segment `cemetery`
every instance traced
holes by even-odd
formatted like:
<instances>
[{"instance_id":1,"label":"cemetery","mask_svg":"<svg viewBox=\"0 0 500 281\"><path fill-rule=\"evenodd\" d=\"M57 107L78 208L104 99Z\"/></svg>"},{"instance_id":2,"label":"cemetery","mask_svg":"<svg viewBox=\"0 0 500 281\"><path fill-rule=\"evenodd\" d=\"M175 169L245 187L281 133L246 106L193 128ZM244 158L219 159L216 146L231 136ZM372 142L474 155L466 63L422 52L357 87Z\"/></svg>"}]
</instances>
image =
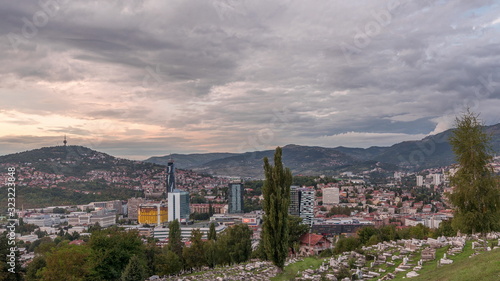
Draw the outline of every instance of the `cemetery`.
<instances>
[{"instance_id":1,"label":"cemetery","mask_svg":"<svg viewBox=\"0 0 500 281\"><path fill-rule=\"evenodd\" d=\"M358 251L345 252L339 255L326 258L317 258L317 266L312 265L308 268L296 271L294 280L309 280L313 281L330 280L344 281L351 280L388 280L404 278L412 278L420 275L419 273L427 267L437 267L446 266L454 262L454 257L460 254L466 254L470 252L470 257L499 248L498 246L488 246L492 241L496 241L496 245L500 245L500 233L489 233L485 240L476 235L449 237L440 237L436 239L429 238L424 240L414 239L392 241L379 243L371 246L364 246ZM280 277L276 268L270 262L254 260L246 264L235 265L203 270L190 275L167 277L158 280L173 280L177 281L186 280L218 280L222 281L237 280L290 280ZM288 259L286 266L302 262L307 257L299 257Z\"/></svg>"}]
</instances>

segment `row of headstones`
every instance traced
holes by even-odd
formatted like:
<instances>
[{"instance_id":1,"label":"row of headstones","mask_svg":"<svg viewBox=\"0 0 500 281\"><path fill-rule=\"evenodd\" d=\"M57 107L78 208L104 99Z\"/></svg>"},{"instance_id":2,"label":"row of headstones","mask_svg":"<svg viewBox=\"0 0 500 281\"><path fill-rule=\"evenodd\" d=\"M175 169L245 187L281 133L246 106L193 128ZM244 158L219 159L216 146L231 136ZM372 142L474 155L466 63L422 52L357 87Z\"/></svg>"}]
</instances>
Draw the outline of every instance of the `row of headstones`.
<instances>
[{"instance_id":1,"label":"row of headstones","mask_svg":"<svg viewBox=\"0 0 500 281\"><path fill-rule=\"evenodd\" d=\"M412 252L418 248L422 247L424 244L428 244L435 248L446 245L450 245L449 255L457 252L462 251L465 244L465 237L454 237L448 238L444 237L440 237L437 239L430 238L426 240L410 239L412 240L385 241L373 246L363 247L363 250L373 250L384 251L382 254L377 256L374 262L371 263L371 267L385 263L390 266L395 264L387 261L388 256L394 261L403 257L392 254L396 251L400 251L400 253L405 254ZM354 257L357 258L355 266L363 268L356 273L360 273L366 277L372 276L372 272L367 267L363 267L366 262L366 257L355 252L349 252L341 254L336 260L333 256L330 260L330 267L329 269L328 264L322 264L317 272L322 273L327 271L331 268L337 274L341 265L347 267L348 265L347 260ZM252 271L263 266L267 262L256 262L258 263L246 265L244 269L248 271ZM447 264L453 262L445 256L440 260L440 264ZM289 259L285 265L299 261L299 259ZM410 243L415 245L411 251L405 247ZM402 264L405 270L407 265L407 256L406 259L406 263L404 257ZM422 260L420 260L417 267L415 269L421 268ZM500 234L493 234L494 239L500 237ZM266 269L265 272L271 271L270 269ZM221 274L219 271L213 274ZM387 274L386 276L391 276L394 274ZM387 248L392 248L389 250L385 251ZM480 237L472 237L478 239Z\"/></svg>"},{"instance_id":2,"label":"row of headstones","mask_svg":"<svg viewBox=\"0 0 500 281\"><path fill-rule=\"evenodd\" d=\"M407 254L415 251L427 244L431 248L426 248L424 254L425 258L419 260L413 270L407 273L407 277L413 277L419 274L415 272L421 269L424 261L435 259L435 249L450 245L449 254L454 254L463 251L467 237L462 236L452 237L445 237L443 236L436 239L430 238L423 240L415 239L384 242L371 246L365 246L361 248L366 251L375 249L379 251L384 251L381 255L376 256L375 261L370 264L372 268L383 263L393 266L395 264L386 260L391 257L393 261L403 258L403 261L400 265L400 269L407 270L411 268L412 264L408 264L408 257L404 257L392 255L396 250L403 254ZM449 264L453 262L452 260L448 259L446 254L439 260L439 264ZM346 259L346 255L341 255L335 263L332 257L330 264L333 265L340 265L340 261ZM357 271L367 277L374 278L368 275L369 269L363 266L362 269ZM500 234L489 234L489 239L493 238L494 239L500 237ZM388 274L383 278L389 278L395 274ZM410 244L414 245L412 248L406 246ZM391 250L385 251L387 248L392 248ZM361 264L355 264L360 267L361 267ZM344 267L347 263L343 263ZM499 239L499 246L500 244L500 238Z\"/></svg>"},{"instance_id":3,"label":"row of headstones","mask_svg":"<svg viewBox=\"0 0 500 281\"><path fill-rule=\"evenodd\" d=\"M424 261L435 259L435 249L448 245L452 246L450 253L455 253L463 250L465 243L465 237L455 237L447 238L443 236L436 239L429 238L426 240L410 239L412 240L403 240L396 242L392 241L388 242L383 242L373 246L364 246L362 250L371 250L375 249L379 251L393 248L375 257L375 261L370 264L371 268L384 263L390 266L395 264L386 260L391 257L393 261L403 258L403 261L396 271L406 271L414 265L408 263L408 257L403 257L391 254L398 250L404 254L411 253L426 244L432 247L422 250L424 258L419 260L413 270L407 273L407 277L413 277L419 274L415 272L421 269ZM355 264L358 268L356 272L358 279L362 279L362 277L370 279L376 277L381 274L370 271L369 268L363 266L366 262L366 258L363 256L358 258ZM339 266L348 266L348 264L344 261L352 257L353 255L353 252L344 253L336 259L331 257L330 264L336 273ZM454 261L447 259L446 254L439 262L441 264L448 264ZM318 271L323 272L328 270L328 266L323 264ZM410 249L406 246L410 244L409 243L415 246ZM386 274L388 279L395 274ZM320 275L306 275L312 277L316 277ZM400 244L406 245L402 248ZM386 272L380 269L379 272Z\"/></svg>"},{"instance_id":4,"label":"row of headstones","mask_svg":"<svg viewBox=\"0 0 500 281\"><path fill-rule=\"evenodd\" d=\"M214 269L205 272L201 274L195 276L173 277L168 277L160 280L173 280L177 281L182 280L227 280L268 280L272 277L276 275L276 269L270 262L266 262L258 261L259 262L250 263L244 266L226 266L222 268Z\"/></svg>"}]
</instances>

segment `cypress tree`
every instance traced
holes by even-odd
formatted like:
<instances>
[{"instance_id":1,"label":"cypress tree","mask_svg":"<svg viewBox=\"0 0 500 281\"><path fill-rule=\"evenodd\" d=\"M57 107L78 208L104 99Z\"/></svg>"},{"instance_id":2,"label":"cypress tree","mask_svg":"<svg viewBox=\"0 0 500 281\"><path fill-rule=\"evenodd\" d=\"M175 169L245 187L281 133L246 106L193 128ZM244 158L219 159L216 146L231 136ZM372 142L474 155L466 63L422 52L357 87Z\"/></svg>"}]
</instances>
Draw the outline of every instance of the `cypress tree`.
<instances>
[{"instance_id":1,"label":"cypress tree","mask_svg":"<svg viewBox=\"0 0 500 281\"><path fill-rule=\"evenodd\" d=\"M274 166L270 165L267 157L264 158L264 163L265 181L262 190L264 198L263 203L263 209L265 213L263 217L262 242L267 258L273 262L282 272L285 261L288 254L289 229L288 224L288 210L290 202L290 188L292 181L292 175L290 169L284 168L281 160L282 154L282 149L277 146L274 156Z\"/></svg>"},{"instance_id":2,"label":"cypress tree","mask_svg":"<svg viewBox=\"0 0 500 281\"><path fill-rule=\"evenodd\" d=\"M212 205L212 203L210 200L209 205L209 215L210 217L213 216L214 212L214 209Z\"/></svg>"},{"instance_id":3,"label":"cypress tree","mask_svg":"<svg viewBox=\"0 0 500 281\"><path fill-rule=\"evenodd\" d=\"M215 240L217 239L216 234L215 223L211 223L210 226L208 236L208 240Z\"/></svg>"},{"instance_id":4,"label":"cypress tree","mask_svg":"<svg viewBox=\"0 0 500 281\"><path fill-rule=\"evenodd\" d=\"M177 256L182 257L182 251L183 245L181 239L181 233L179 221L177 219L169 223L169 236L168 249L174 252Z\"/></svg>"},{"instance_id":5,"label":"cypress tree","mask_svg":"<svg viewBox=\"0 0 500 281\"><path fill-rule=\"evenodd\" d=\"M456 118L456 128L449 139L458 164L458 170L451 178L451 183L454 188L453 193L449 197L455 209L454 217L452 221L453 228L464 233L478 233L485 234L491 231L495 231L500 230L500 191L498 178L496 178L492 167L489 165L492 160L492 150L490 144L491 137L483 131L483 127L479 120L477 115L468 110L460 117Z\"/></svg>"}]
</instances>

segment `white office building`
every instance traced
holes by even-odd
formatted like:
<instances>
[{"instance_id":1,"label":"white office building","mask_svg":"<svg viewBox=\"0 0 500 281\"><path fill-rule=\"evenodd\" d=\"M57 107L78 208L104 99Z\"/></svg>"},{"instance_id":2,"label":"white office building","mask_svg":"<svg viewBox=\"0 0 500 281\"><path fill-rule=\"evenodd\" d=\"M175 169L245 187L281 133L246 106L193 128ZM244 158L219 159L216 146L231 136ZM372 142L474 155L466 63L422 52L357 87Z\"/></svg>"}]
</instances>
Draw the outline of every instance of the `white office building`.
<instances>
[{"instance_id":1,"label":"white office building","mask_svg":"<svg viewBox=\"0 0 500 281\"><path fill-rule=\"evenodd\" d=\"M174 189L173 191L168 193L168 222L172 221L176 219L180 222L189 220L190 210L190 200L189 193L185 191L182 191L178 189Z\"/></svg>"},{"instance_id":2,"label":"white office building","mask_svg":"<svg viewBox=\"0 0 500 281\"><path fill-rule=\"evenodd\" d=\"M202 234L202 239L208 239L208 235L210 227L210 223L201 223L203 224L185 225L180 225L181 233L181 238L186 240L190 238L192 233L192 229L199 229ZM153 237L162 240L168 238L169 232L169 228L165 226L158 226L153 229ZM216 224L215 230L217 235L219 234L228 227L220 223L220 225Z\"/></svg>"},{"instance_id":3,"label":"white office building","mask_svg":"<svg viewBox=\"0 0 500 281\"><path fill-rule=\"evenodd\" d=\"M340 203L339 192L339 188L335 187L330 187L332 188L325 188L322 190L323 198L323 205L333 205L338 204Z\"/></svg>"},{"instance_id":4,"label":"white office building","mask_svg":"<svg viewBox=\"0 0 500 281\"><path fill-rule=\"evenodd\" d=\"M300 190L301 197L300 200L300 216L303 220L302 223L306 224L311 225L314 218L314 211L315 193L314 189L310 189L304 188Z\"/></svg>"},{"instance_id":5,"label":"white office building","mask_svg":"<svg viewBox=\"0 0 500 281\"><path fill-rule=\"evenodd\" d=\"M416 185L419 186L423 186L424 182L424 180L423 176L417 175L416 178Z\"/></svg>"},{"instance_id":6,"label":"white office building","mask_svg":"<svg viewBox=\"0 0 500 281\"><path fill-rule=\"evenodd\" d=\"M433 174L429 175L432 177L432 184L435 186L437 186L442 183L441 178L441 174Z\"/></svg>"}]
</instances>

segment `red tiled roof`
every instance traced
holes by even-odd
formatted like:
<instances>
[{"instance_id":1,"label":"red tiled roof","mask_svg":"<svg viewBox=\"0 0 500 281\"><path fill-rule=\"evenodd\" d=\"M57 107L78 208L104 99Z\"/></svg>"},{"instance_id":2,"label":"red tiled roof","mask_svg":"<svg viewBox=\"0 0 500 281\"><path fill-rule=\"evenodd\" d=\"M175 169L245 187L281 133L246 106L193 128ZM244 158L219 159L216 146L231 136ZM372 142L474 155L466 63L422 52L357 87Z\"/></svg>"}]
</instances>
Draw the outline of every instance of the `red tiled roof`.
<instances>
[{"instance_id":1,"label":"red tiled roof","mask_svg":"<svg viewBox=\"0 0 500 281\"><path fill-rule=\"evenodd\" d=\"M307 244L316 245L323 237L322 235L310 233L305 233L300 239L300 243L303 244ZM310 236L310 241L309 239Z\"/></svg>"}]
</instances>

